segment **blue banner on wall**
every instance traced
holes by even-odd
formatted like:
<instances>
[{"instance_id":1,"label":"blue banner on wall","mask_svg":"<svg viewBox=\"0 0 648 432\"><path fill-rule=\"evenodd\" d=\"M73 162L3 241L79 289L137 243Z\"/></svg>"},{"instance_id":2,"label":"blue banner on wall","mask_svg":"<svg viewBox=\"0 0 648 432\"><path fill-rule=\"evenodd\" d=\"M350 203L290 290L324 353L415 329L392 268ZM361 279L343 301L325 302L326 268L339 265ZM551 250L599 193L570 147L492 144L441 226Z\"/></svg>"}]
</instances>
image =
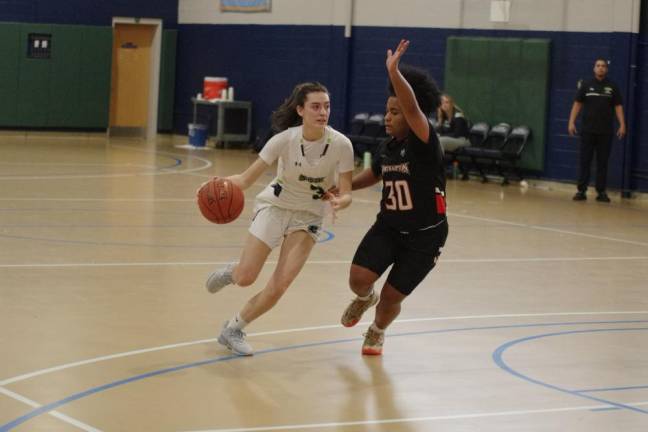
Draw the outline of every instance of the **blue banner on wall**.
<instances>
[{"instance_id":1,"label":"blue banner on wall","mask_svg":"<svg viewBox=\"0 0 648 432\"><path fill-rule=\"evenodd\" d=\"M271 0L220 0L220 8L221 12L269 12L271 9Z\"/></svg>"}]
</instances>

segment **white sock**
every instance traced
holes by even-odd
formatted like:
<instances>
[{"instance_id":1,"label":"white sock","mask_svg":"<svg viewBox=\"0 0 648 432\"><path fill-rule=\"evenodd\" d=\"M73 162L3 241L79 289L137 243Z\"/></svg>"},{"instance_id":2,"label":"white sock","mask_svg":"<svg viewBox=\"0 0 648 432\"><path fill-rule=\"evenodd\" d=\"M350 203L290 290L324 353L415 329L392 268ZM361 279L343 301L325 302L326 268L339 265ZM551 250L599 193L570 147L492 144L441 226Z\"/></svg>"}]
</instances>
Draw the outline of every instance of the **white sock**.
<instances>
[{"instance_id":1,"label":"white sock","mask_svg":"<svg viewBox=\"0 0 648 432\"><path fill-rule=\"evenodd\" d=\"M375 322L374 321L370 327L372 330L380 334L384 333L385 329L381 329L377 326Z\"/></svg>"},{"instance_id":2,"label":"white sock","mask_svg":"<svg viewBox=\"0 0 648 432\"><path fill-rule=\"evenodd\" d=\"M226 272L230 284L235 284L235 282L233 278L233 272L235 268L238 263L230 263L225 269L225 274Z\"/></svg>"},{"instance_id":3,"label":"white sock","mask_svg":"<svg viewBox=\"0 0 648 432\"><path fill-rule=\"evenodd\" d=\"M368 295L363 297L361 296L357 296L357 299L364 301L366 301L370 299L374 293L373 288L368 294Z\"/></svg>"},{"instance_id":4,"label":"white sock","mask_svg":"<svg viewBox=\"0 0 648 432\"><path fill-rule=\"evenodd\" d=\"M247 322L241 318L240 313L237 313L230 321L229 319L228 326L226 327L241 330L247 326Z\"/></svg>"}]
</instances>

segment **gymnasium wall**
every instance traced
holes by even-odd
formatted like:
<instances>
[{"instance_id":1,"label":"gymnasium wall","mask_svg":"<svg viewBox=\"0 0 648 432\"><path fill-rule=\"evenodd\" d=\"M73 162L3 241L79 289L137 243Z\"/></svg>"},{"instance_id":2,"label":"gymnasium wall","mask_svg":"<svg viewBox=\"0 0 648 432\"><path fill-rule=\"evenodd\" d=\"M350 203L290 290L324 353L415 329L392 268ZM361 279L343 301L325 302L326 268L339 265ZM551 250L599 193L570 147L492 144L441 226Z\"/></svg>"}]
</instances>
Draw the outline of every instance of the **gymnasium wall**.
<instances>
[{"instance_id":1,"label":"gymnasium wall","mask_svg":"<svg viewBox=\"0 0 648 432\"><path fill-rule=\"evenodd\" d=\"M104 129L108 128L108 113L110 101L112 43L112 27L100 26L21 23L0 23L0 122L0 127L41 128ZM177 30L163 30L158 125L160 130L172 130L175 80L175 55ZM52 53L49 59L26 58L28 37L30 33L48 34L52 35Z\"/></svg>"},{"instance_id":2,"label":"gymnasium wall","mask_svg":"<svg viewBox=\"0 0 648 432\"><path fill-rule=\"evenodd\" d=\"M490 0L327 0L272 0L272 13L220 13L217 0L116 0L112 1L62 0L2 0L0 10L0 53L6 61L0 62L0 78L9 78L8 85L0 85L0 126L8 124L1 119L19 116L43 103L43 83L58 83L70 69L77 75L84 75L80 59L48 68L43 65L11 60L14 29L7 30L8 23L61 24L78 27L76 39L89 29L83 26L109 26L113 16L137 16L163 19L165 28L177 28L177 47L176 68L160 78L166 82L175 80L176 89L160 97L174 100L172 110L160 111L166 126L184 134L191 117L190 96L201 90L203 77L207 75L228 76L235 87L237 98L254 101L254 126L259 133L267 128L270 113L286 96L295 83L306 80L320 80L330 88L333 99L332 125L344 130L352 113L360 110L383 111L385 99L384 51L402 37L412 39L412 45L406 61L428 68L443 87L447 40L448 36L535 38L550 39L551 46L549 102L544 147L544 166L536 174L549 179L575 180L577 168L577 140L566 135L566 123L577 80L591 75L592 59L599 54L611 60L610 75L622 88L631 128L631 139L615 143L610 165L612 186L648 190L648 128L638 120L648 115L648 38L645 25L639 30L639 3L645 18L648 0L512 0L508 24L489 21ZM35 115L41 125L69 124L70 114L64 111ZM65 87L58 86L49 90L54 96L55 101L77 100L76 93L59 95ZM18 94L33 94L31 102L17 101ZM100 79L86 84L101 90L101 73ZM72 44L69 51L77 53L86 48ZM39 81L28 87L30 78Z\"/></svg>"},{"instance_id":3,"label":"gymnasium wall","mask_svg":"<svg viewBox=\"0 0 648 432\"><path fill-rule=\"evenodd\" d=\"M59 128L105 129L108 125L108 110L110 99L110 84L112 45L112 19L119 16L162 19L164 31L160 92L159 127L163 130L172 130L175 77L175 48L178 6L178 0L123 0L103 1L81 0L1 0L0 5L0 112L0 127ZM52 58L47 60L26 58L28 33L52 33Z\"/></svg>"},{"instance_id":4,"label":"gymnasium wall","mask_svg":"<svg viewBox=\"0 0 648 432\"><path fill-rule=\"evenodd\" d=\"M640 32L638 36L637 51L637 68L633 69L637 75L636 79L637 87L634 110L635 126L634 144L629 159L630 172L629 176L632 183L635 188L641 190L648 190L648 125L645 119L648 119L648 0L642 0Z\"/></svg>"},{"instance_id":5,"label":"gymnasium wall","mask_svg":"<svg viewBox=\"0 0 648 432\"><path fill-rule=\"evenodd\" d=\"M213 0L179 0L178 22L180 33L174 128L183 134L190 117L189 96L200 91L202 77L207 75L228 76L236 88L237 98L254 101L254 124L258 130L266 130L268 117L297 81L319 79L331 88L333 102L332 125L345 129L354 111L384 111L386 79L384 68L384 52L404 36L413 42L405 60L428 69L443 87L447 38L453 36L549 39L551 45L547 118L544 139L544 166L534 173L544 178L574 181L576 177L578 140L566 134L568 116L578 79L591 77L594 57L601 56L611 59L610 77L618 83L627 102L634 100L633 47L639 28L639 0L512 0L509 23L490 22L490 0L336 0L328 1L272 0L272 13L221 13ZM640 151L627 140L615 143L610 163L610 185L616 188L648 187L629 173L637 159L629 156L638 153L645 158L646 150ZM642 162L645 171L648 163Z\"/></svg>"},{"instance_id":6,"label":"gymnasium wall","mask_svg":"<svg viewBox=\"0 0 648 432\"><path fill-rule=\"evenodd\" d=\"M620 31L631 31L633 24L633 11L635 0L511 0L510 19L507 23L490 22L491 1L487 0L407 0L400 2L385 0L356 0L356 13L354 19L354 25L362 26L447 28L452 29L500 29L511 30L588 32L593 31L607 32Z\"/></svg>"},{"instance_id":7,"label":"gymnasium wall","mask_svg":"<svg viewBox=\"0 0 648 432\"><path fill-rule=\"evenodd\" d=\"M164 30L162 34L160 68L160 77L158 107L158 130L168 132L173 131L173 115L175 96L176 64L177 62L177 44L178 34L177 30Z\"/></svg>"},{"instance_id":8,"label":"gymnasium wall","mask_svg":"<svg viewBox=\"0 0 648 432\"><path fill-rule=\"evenodd\" d=\"M175 129L184 134L192 116L191 97L202 90L204 76L226 76L235 90L236 99L253 101L253 123L256 133L262 135L269 129L269 115L288 96L295 84L305 81L322 81L332 93L333 126L344 129L346 122L349 40L344 35L345 24L350 22L350 0L323 1L272 1L272 13L221 13L217 3L210 0L179 1L179 14L188 25L179 25L180 33L178 44L178 70L176 92Z\"/></svg>"},{"instance_id":9,"label":"gymnasium wall","mask_svg":"<svg viewBox=\"0 0 648 432\"><path fill-rule=\"evenodd\" d=\"M38 24L0 23L0 79L0 126L11 127L84 128L107 128L108 105L105 101L110 97L110 70L112 46L112 33L110 27L81 26ZM53 35L53 53L50 59L27 59L27 38L29 33L44 33Z\"/></svg>"},{"instance_id":10,"label":"gymnasium wall","mask_svg":"<svg viewBox=\"0 0 648 432\"><path fill-rule=\"evenodd\" d=\"M1 0L0 5L0 21L9 22L19 22L80 25L111 26L113 17L133 17L162 19L164 28L177 28L178 0L36 0Z\"/></svg>"}]
</instances>

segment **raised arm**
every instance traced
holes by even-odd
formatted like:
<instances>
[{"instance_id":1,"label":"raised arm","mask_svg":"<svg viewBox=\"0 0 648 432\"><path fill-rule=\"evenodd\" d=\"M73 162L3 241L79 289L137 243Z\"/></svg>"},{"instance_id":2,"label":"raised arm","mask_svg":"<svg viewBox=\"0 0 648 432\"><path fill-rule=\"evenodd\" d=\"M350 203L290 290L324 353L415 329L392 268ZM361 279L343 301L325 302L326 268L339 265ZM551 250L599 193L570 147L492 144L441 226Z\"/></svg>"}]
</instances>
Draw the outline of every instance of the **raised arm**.
<instances>
[{"instance_id":1,"label":"raised arm","mask_svg":"<svg viewBox=\"0 0 648 432\"><path fill-rule=\"evenodd\" d=\"M398 66L401 58L406 51L409 45L409 40L402 39L394 52L389 48L387 52L386 65L389 77L394 89L395 94L399 101L405 119L412 132L422 141L427 143L429 138L430 128L428 120L426 116L421 110L416 100L414 92L399 70Z\"/></svg>"}]
</instances>

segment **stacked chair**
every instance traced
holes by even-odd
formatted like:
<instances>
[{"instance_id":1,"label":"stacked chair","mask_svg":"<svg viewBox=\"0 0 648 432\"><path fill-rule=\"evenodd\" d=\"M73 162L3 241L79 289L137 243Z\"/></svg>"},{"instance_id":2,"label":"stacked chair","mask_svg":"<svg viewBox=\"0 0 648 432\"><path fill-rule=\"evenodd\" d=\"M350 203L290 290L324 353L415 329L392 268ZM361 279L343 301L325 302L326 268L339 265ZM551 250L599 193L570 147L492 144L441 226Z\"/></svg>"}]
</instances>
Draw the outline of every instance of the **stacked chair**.
<instances>
[{"instance_id":1,"label":"stacked chair","mask_svg":"<svg viewBox=\"0 0 648 432\"><path fill-rule=\"evenodd\" d=\"M490 128L486 122L479 122L472 126L469 133L470 146L464 147L458 150L456 157L464 166L464 179L468 178L467 172L472 168L479 172L482 182L488 182L487 172L495 172L501 176L503 185L509 184L508 172L513 171L519 180L523 180L518 164L525 146L531 134L530 128L523 125L513 128L507 123L500 123Z\"/></svg>"},{"instance_id":2,"label":"stacked chair","mask_svg":"<svg viewBox=\"0 0 648 432\"><path fill-rule=\"evenodd\" d=\"M363 112L355 114L352 120L350 132L347 136L351 141L353 145L356 157L361 157L365 152L369 152L374 155L379 143L387 137L384 121L384 114L380 113L371 114Z\"/></svg>"}]
</instances>

